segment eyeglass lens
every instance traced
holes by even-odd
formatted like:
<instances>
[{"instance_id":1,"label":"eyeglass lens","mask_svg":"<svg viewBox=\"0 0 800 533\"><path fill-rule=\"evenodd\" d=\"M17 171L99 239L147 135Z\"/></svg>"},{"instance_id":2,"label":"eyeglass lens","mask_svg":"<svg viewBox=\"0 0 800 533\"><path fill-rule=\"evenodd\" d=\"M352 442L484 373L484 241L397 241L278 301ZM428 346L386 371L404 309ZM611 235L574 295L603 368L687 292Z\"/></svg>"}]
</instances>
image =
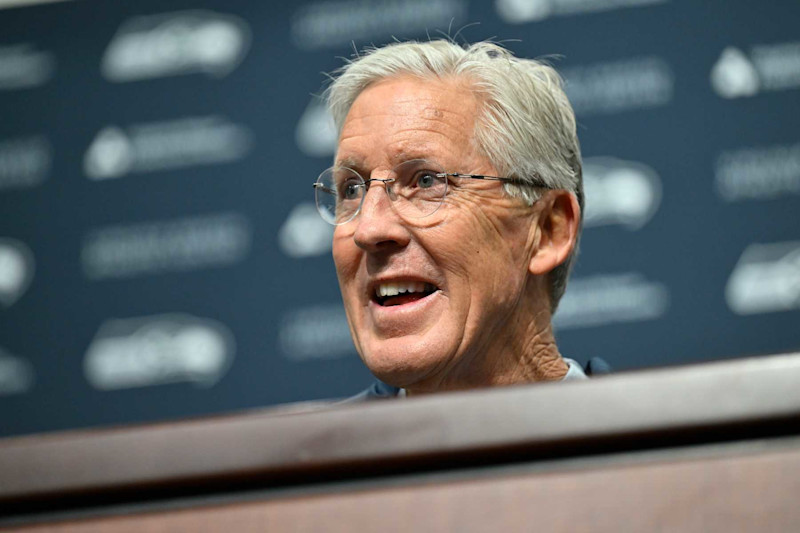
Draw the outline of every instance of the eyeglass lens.
<instances>
[{"instance_id":1,"label":"eyeglass lens","mask_svg":"<svg viewBox=\"0 0 800 533\"><path fill-rule=\"evenodd\" d=\"M393 169L384 182L395 211L404 218L418 218L430 215L437 211L444 199L447 191L447 179L438 165L429 161L416 159L404 162ZM365 180L355 171L346 167L333 167L323 172L316 181L315 190L317 208L324 220L335 225L343 224L355 218L361 208L365 194L373 181L383 181L383 179Z\"/></svg>"}]
</instances>

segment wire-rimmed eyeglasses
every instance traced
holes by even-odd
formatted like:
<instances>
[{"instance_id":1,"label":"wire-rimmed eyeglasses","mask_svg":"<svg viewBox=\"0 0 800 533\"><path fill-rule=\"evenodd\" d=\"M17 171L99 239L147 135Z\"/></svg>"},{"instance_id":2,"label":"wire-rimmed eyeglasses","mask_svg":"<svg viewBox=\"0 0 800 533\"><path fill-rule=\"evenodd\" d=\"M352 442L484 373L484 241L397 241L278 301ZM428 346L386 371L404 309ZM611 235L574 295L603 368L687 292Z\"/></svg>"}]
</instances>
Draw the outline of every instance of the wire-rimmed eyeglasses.
<instances>
[{"instance_id":1,"label":"wire-rimmed eyeglasses","mask_svg":"<svg viewBox=\"0 0 800 533\"><path fill-rule=\"evenodd\" d=\"M314 184L316 205L319 213L326 222L335 225L344 224L354 219L361 210L366 192L372 182L383 182L394 209L402 218L415 219L432 215L441 207L448 192L449 178L463 178L499 181L505 183L550 188L537 175L533 184L516 178L445 172L437 163L422 159L415 159L401 163L392 170L391 177L383 179L375 178L365 180L358 172L345 166L334 166L322 172Z\"/></svg>"}]
</instances>

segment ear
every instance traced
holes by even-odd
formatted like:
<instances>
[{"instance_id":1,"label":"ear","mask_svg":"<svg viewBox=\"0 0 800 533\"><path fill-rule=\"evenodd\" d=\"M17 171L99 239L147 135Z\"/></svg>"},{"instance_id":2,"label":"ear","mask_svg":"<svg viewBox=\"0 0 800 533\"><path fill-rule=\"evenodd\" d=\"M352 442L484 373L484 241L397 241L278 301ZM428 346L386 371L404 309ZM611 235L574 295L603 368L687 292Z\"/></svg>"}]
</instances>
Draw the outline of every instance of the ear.
<instances>
[{"instance_id":1,"label":"ear","mask_svg":"<svg viewBox=\"0 0 800 533\"><path fill-rule=\"evenodd\" d=\"M575 246L577 238L580 219L580 209L576 196L565 190L547 191L539 201L542 206L535 229L540 235L537 247L533 250L529 265L529 273L536 275L547 274L567 259Z\"/></svg>"}]
</instances>

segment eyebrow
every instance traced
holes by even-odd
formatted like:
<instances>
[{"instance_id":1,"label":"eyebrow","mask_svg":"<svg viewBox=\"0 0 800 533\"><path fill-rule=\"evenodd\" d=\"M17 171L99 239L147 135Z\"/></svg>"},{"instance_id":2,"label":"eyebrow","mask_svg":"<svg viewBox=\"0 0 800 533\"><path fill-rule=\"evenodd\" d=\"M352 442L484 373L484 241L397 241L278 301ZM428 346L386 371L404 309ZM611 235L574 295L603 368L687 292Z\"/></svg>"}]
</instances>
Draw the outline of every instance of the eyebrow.
<instances>
[{"instance_id":1,"label":"eyebrow","mask_svg":"<svg viewBox=\"0 0 800 533\"><path fill-rule=\"evenodd\" d=\"M361 166L360 160L353 157L346 157L346 158L335 161L335 166L342 166L346 167L353 168Z\"/></svg>"},{"instance_id":2,"label":"eyebrow","mask_svg":"<svg viewBox=\"0 0 800 533\"><path fill-rule=\"evenodd\" d=\"M363 160L352 157L347 157L337 161L334 167L345 167L350 169L354 171L364 179L368 179L370 177L369 174L364 167Z\"/></svg>"},{"instance_id":3,"label":"eyebrow","mask_svg":"<svg viewBox=\"0 0 800 533\"><path fill-rule=\"evenodd\" d=\"M421 160L436 161L436 158L432 157L430 153L425 152L418 150L404 150L397 153L391 158L395 166L402 163L413 160Z\"/></svg>"}]
</instances>

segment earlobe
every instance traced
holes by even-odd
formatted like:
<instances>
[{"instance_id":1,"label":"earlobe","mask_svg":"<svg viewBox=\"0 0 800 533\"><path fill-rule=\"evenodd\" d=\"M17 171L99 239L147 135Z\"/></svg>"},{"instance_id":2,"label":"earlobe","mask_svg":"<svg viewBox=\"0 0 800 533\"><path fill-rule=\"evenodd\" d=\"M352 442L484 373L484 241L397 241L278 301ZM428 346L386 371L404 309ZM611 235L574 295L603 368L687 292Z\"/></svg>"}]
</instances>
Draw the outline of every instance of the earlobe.
<instances>
[{"instance_id":1,"label":"earlobe","mask_svg":"<svg viewBox=\"0 0 800 533\"><path fill-rule=\"evenodd\" d=\"M540 201L544 205L539 215L537 227L533 229L539 232L538 242L532 253L529 265L529 273L536 275L545 275L561 264L566 261L576 244L580 217L580 209L577 199L574 194L564 190L548 191Z\"/></svg>"}]
</instances>

